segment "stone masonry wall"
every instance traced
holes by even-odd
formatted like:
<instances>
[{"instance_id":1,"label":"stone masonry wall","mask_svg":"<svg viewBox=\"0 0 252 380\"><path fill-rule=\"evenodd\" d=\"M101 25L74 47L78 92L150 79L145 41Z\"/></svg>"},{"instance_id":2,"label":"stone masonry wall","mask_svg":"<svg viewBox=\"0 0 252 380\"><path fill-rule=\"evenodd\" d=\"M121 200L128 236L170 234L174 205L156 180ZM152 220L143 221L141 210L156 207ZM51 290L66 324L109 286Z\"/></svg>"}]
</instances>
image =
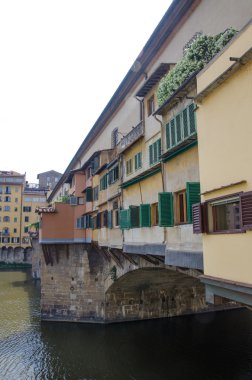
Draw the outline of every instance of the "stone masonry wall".
<instances>
[{"instance_id":1,"label":"stone masonry wall","mask_svg":"<svg viewBox=\"0 0 252 380\"><path fill-rule=\"evenodd\" d=\"M46 255L42 254L41 263L41 311L43 320L90 322L109 322L156 318L174 316L206 310L204 286L197 279L168 269L160 262L151 262L146 258L136 255L130 256L130 261L118 252L114 260L105 256L98 250L92 248L88 245L82 244L71 245L51 245L46 251ZM50 255L50 262L47 261Z\"/></svg>"}]
</instances>

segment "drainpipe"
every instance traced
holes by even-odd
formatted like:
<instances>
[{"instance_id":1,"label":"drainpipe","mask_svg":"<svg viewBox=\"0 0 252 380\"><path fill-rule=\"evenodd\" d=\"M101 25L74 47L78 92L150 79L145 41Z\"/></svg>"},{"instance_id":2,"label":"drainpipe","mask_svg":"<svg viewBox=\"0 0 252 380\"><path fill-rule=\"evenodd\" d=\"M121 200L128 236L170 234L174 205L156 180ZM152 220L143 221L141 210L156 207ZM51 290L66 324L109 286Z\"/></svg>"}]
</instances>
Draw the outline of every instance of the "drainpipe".
<instances>
[{"instance_id":1,"label":"drainpipe","mask_svg":"<svg viewBox=\"0 0 252 380\"><path fill-rule=\"evenodd\" d=\"M160 162L161 164L161 172L162 184L162 188L163 192L166 192L166 177L165 172L164 163L161 158ZM164 152L163 146L164 138L164 134L163 130L164 130L162 122L160 119L158 119L156 115L153 115L156 121L160 124L161 140L161 156ZM163 232L165 233L163 234L164 238L164 242L166 245L167 241L167 229L165 226Z\"/></svg>"}]
</instances>

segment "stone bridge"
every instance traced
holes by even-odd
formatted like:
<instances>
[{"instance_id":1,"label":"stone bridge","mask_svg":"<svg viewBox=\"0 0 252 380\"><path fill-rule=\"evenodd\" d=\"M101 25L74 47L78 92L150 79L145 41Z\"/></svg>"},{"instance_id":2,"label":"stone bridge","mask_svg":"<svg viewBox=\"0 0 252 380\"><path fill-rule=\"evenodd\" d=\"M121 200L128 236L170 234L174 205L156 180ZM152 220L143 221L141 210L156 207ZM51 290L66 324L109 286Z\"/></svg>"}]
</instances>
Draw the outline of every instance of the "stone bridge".
<instances>
[{"instance_id":1,"label":"stone bridge","mask_svg":"<svg viewBox=\"0 0 252 380\"><path fill-rule=\"evenodd\" d=\"M118 249L110 249L93 244L83 244L51 245L45 244L40 246L41 251L41 311L43 320L90 322L110 322L157 318L179 315L207 310L207 306L205 302L205 289L197 277L200 273L191 271L184 271L164 265L164 257L159 256L126 254Z\"/></svg>"}]
</instances>

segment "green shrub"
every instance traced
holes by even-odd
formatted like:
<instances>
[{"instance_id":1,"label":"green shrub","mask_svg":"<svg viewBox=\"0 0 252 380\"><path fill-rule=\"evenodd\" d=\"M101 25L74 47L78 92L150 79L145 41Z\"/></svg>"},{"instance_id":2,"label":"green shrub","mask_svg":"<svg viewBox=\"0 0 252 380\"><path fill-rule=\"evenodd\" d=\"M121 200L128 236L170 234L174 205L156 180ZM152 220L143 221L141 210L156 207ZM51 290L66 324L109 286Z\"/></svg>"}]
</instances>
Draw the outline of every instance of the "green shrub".
<instances>
[{"instance_id":1,"label":"green shrub","mask_svg":"<svg viewBox=\"0 0 252 380\"><path fill-rule=\"evenodd\" d=\"M176 65L165 77L161 79L157 92L157 95L159 106L165 102L192 74L200 70L222 49L237 32L233 28L229 28L224 32L214 36L205 35L203 34L196 37L195 39L186 49L183 57Z\"/></svg>"}]
</instances>

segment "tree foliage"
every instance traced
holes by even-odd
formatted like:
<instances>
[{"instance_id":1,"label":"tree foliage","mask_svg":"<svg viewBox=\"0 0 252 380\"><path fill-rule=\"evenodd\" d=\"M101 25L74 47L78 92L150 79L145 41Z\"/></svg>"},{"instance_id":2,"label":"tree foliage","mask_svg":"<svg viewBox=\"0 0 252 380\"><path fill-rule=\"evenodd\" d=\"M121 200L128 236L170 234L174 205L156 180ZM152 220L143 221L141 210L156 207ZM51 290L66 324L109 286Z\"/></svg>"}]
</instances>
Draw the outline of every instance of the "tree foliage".
<instances>
[{"instance_id":1,"label":"tree foliage","mask_svg":"<svg viewBox=\"0 0 252 380\"><path fill-rule=\"evenodd\" d=\"M165 77L161 79L157 92L157 96L159 105L163 104L190 76L203 68L229 41L237 32L234 28L229 28L224 32L214 36L206 35L202 34L196 37L190 45L185 50L183 57Z\"/></svg>"}]
</instances>

